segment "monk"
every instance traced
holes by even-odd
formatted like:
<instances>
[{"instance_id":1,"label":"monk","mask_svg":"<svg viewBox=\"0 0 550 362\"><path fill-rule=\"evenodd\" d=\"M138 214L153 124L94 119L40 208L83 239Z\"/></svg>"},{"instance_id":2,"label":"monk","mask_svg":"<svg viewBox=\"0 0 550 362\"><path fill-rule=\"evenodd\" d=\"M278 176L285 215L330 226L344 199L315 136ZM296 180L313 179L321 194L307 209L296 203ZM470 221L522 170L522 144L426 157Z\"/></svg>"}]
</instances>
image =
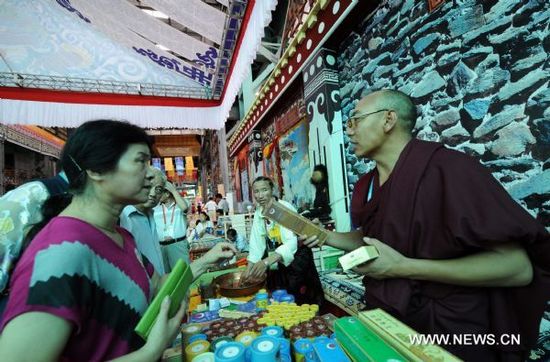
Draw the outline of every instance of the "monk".
<instances>
[{"instance_id":1,"label":"monk","mask_svg":"<svg viewBox=\"0 0 550 362\"><path fill-rule=\"evenodd\" d=\"M347 124L347 132L356 155L376 161L376 167L360 179L355 186L351 205L352 221L360 229L347 233L331 233L326 243L349 252L366 244L374 245L380 253L379 257L356 268L357 273L364 274L366 308L382 308L422 334L447 334L465 338L469 335L491 336L495 341L443 344L443 348L468 361L522 361L536 341L539 325L550 291L550 240L548 232L518 204L507 193L485 168L469 156L446 148L441 144L413 139L412 132L417 117L415 105L405 94L392 90L382 90L367 95L357 104ZM320 244L315 236L302 236L304 243L311 247ZM520 342L510 340L512 335L519 336Z\"/></svg>"}]
</instances>

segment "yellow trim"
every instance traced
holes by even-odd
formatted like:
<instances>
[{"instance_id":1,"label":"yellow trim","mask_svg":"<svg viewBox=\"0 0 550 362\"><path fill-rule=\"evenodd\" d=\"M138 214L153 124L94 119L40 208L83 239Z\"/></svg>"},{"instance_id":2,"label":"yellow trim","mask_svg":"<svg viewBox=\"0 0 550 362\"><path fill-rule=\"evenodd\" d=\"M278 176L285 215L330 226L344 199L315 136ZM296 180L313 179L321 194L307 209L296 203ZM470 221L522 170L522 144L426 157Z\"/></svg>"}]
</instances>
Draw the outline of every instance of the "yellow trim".
<instances>
[{"instance_id":1,"label":"yellow trim","mask_svg":"<svg viewBox=\"0 0 550 362\"><path fill-rule=\"evenodd\" d=\"M296 47L294 45L290 45L292 46L289 46L289 57L292 57L296 52Z\"/></svg>"},{"instance_id":2,"label":"yellow trim","mask_svg":"<svg viewBox=\"0 0 550 362\"><path fill-rule=\"evenodd\" d=\"M313 16L309 16L306 20L308 28L311 29L313 26L317 21L317 16L315 15L311 15Z\"/></svg>"},{"instance_id":3,"label":"yellow trim","mask_svg":"<svg viewBox=\"0 0 550 362\"><path fill-rule=\"evenodd\" d=\"M297 35L296 38L297 43L300 44L302 43L305 38L306 34L305 36L305 31L301 30L300 30Z\"/></svg>"}]
</instances>

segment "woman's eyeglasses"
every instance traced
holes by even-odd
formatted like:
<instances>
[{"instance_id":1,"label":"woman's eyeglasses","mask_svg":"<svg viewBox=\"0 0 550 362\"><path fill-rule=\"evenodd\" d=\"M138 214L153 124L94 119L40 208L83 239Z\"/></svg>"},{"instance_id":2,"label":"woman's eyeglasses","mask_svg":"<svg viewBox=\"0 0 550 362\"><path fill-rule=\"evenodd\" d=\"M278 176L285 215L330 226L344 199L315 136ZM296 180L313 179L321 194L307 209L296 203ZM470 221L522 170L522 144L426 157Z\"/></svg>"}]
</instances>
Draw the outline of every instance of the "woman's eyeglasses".
<instances>
[{"instance_id":1,"label":"woman's eyeglasses","mask_svg":"<svg viewBox=\"0 0 550 362\"><path fill-rule=\"evenodd\" d=\"M389 109L381 109L376 111L365 113L350 116L347 121L345 126L349 129L354 129L361 120L365 119L370 115L384 111L393 111Z\"/></svg>"}]
</instances>

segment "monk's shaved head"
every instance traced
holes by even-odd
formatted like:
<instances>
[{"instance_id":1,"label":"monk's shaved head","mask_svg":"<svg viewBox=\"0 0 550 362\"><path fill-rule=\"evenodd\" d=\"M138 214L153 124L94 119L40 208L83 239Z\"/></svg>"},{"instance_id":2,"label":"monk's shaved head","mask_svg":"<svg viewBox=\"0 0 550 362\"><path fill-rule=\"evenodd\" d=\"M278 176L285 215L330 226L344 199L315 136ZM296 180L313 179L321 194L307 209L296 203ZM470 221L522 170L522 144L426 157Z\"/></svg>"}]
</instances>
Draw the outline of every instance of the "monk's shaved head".
<instances>
[{"instance_id":1,"label":"monk's shaved head","mask_svg":"<svg viewBox=\"0 0 550 362\"><path fill-rule=\"evenodd\" d=\"M395 90L385 89L383 90L377 91L370 94L363 98L362 102L365 101L369 103L374 102L376 109L390 109L395 111L398 116L398 123L401 128L410 134L415 126L417 115L416 108L411 99L405 93Z\"/></svg>"}]
</instances>

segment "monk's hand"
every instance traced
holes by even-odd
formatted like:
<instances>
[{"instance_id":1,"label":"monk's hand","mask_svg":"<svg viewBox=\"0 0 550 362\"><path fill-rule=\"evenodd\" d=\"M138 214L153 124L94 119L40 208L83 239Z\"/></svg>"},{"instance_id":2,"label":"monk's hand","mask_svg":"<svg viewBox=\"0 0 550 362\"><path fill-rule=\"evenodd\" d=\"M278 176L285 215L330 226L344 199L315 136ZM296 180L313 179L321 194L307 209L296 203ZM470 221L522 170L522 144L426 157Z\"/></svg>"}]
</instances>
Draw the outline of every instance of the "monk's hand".
<instances>
[{"instance_id":1,"label":"monk's hand","mask_svg":"<svg viewBox=\"0 0 550 362\"><path fill-rule=\"evenodd\" d=\"M391 247L377 239L374 238L364 237L363 240L367 245L375 246L378 251L379 255L376 259L369 261L358 266L352 269L359 274L363 274L375 279L385 279L402 277L400 271L406 264L407 258Z\"/></svg>"},{"instance_id":2,"label":"monk's hand","mask_svg":"<svg viewBox=\"0 0 550 362\"><path fill-rule=\"evenodd\" d=\"M318 236L314 235L309 236L307 235L299 235L298 238L298 242L300 246L303 245L308 247L311 248L319 246L320 242L319 241Z\"/></svg>"}]
</instances>

